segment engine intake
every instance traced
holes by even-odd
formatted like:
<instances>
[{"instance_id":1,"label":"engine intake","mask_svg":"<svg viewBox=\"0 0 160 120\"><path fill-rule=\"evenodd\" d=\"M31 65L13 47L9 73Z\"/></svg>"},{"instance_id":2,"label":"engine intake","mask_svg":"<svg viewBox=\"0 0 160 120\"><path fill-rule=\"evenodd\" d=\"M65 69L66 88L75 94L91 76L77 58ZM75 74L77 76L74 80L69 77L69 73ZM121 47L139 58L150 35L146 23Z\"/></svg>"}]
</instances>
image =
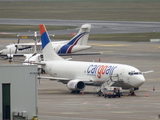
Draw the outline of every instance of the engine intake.
<instances>
[{"instance_id":1,"label":"engine intake","mask_svg":"<svg viewBox=\"0 0 160 120\"><path fill-rule=\"evenodd\" d=\"M85 89L85 83L82 81L75 79L77 80L72 80L67 83L68 90L69 89L73 91L81 91Z\"/></svg>"}]
</instances>

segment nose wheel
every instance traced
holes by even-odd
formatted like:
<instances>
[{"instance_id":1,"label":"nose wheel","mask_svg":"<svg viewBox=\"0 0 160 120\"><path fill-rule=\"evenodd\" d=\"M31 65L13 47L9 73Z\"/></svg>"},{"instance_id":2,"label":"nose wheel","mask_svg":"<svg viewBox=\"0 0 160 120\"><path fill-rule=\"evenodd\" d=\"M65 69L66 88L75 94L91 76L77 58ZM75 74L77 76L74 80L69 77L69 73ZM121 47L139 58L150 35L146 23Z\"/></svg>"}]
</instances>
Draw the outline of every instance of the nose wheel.
<instances>
[{"instance_id":1,"label":"nose wheel","mask_svg":"<svg viewBox=\"0 0 160 120\"><path fill-rule=\"evenodd\" d=\"M130 91L128 95L131 96L136 96L135 91Z\"/></svg>"}]
</instances>

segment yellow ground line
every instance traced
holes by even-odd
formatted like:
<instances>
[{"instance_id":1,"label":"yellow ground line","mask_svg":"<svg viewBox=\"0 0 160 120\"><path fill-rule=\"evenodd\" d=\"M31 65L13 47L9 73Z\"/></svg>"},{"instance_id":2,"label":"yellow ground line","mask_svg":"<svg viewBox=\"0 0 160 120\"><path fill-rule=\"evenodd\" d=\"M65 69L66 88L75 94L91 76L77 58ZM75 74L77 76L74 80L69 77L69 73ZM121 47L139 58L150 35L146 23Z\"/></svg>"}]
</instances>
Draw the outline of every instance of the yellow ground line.
<instances>
[{"instance_id":1,"label":"yellow ground line","mask_svg":"<svg viewBox=\"0 0 160 120\"><path fill-rule=\"evenodd\" d=\"M121 111L123 112L119 111L121 112L112 112L115 113L132 113L134 112L126 111Z\"/></svg>"},{"instance_id":2,"label":"yellow ground line","mask_svg":"<svg viewBox=\"0 0 160 120\"><path fill-rule=\"evenodd\" d=\"M118 44L116 45L99 45L102 46L106 46L110 47L121 46L128 46L130 45Z\"/></svg>"},{"instance_id":3,"label":"yellow ground line","mask_svg":"<svg viewBox=\"0 0 160 120\"><path fill-rule=\"evenodd\" d=\"M107 45L101 44L89 44L89 45L102 46L114 47L117 46L131 46L127 44L117 44L111 45L105 44Z\"/></svg>"},{"instance_id":4,"label":"yellow ground line","mask_svg":"<svg viewBox=\"0 0 160 120\"><path fill-rule=\"evenodd\" d=\"M62 114L81 114L77 112L62 112L64 113L59 113Z\"/></svg>"},{"instance_id":5,"label":"yellow ground line","mask_svg":"<svg viewBox=\"0 0 160 120\"><path fill-rule=\"evenodd\" d=\"M98 51L103 53L106 52L114 52L112 51Z\"/></svg>"}]
</instances>

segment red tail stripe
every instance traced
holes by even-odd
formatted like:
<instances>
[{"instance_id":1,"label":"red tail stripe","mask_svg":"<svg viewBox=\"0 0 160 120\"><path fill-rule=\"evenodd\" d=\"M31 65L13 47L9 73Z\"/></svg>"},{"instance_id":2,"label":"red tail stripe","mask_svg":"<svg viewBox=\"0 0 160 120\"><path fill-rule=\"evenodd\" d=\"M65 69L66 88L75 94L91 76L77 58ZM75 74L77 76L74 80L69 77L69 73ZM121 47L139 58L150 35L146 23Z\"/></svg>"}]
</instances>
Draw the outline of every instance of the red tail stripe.
<instances>
[{"instance_id":1,"label":"red tail stripe","mask_svg":"<svg viewBox=\"0 0 160 120\"><path fill-rule=\"evenodd\" d=\"M40 26L40 35L42 35L45 31L46 33L46 29L44 25L42 24L38 25Z\"/></svg>"}]
</instances>

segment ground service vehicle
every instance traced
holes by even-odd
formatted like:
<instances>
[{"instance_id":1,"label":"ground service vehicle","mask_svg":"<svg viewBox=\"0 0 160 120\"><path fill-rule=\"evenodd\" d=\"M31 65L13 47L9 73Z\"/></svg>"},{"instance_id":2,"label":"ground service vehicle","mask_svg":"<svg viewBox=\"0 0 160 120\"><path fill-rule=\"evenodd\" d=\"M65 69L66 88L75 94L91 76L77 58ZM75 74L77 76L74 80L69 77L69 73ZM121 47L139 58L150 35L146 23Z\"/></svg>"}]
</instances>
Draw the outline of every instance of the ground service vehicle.
<instances>
[{"instance_id":1,"label":"ground service vehicle","mask_svg":"<svg viewBox=\"0 0 160 120\"><path fill-rule=\"evenodd\" d=\"M109 97L107 98L112 98L119 97L120 99L121 95L121 91L120 93L121 89L120 87L108 87L107 89L105 88L104 87L103 92L104 98Z\"/></svg>"}]
</instances>

